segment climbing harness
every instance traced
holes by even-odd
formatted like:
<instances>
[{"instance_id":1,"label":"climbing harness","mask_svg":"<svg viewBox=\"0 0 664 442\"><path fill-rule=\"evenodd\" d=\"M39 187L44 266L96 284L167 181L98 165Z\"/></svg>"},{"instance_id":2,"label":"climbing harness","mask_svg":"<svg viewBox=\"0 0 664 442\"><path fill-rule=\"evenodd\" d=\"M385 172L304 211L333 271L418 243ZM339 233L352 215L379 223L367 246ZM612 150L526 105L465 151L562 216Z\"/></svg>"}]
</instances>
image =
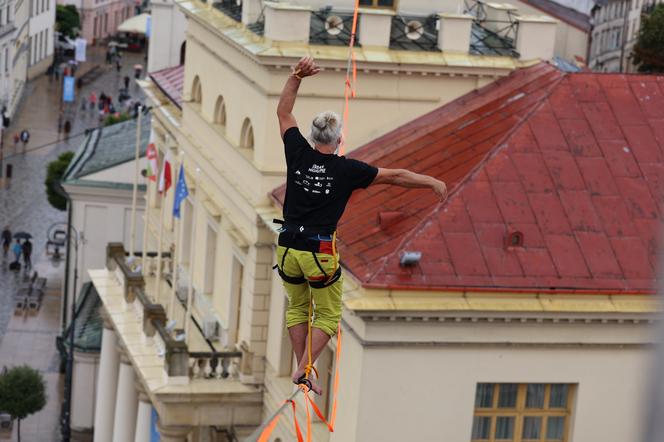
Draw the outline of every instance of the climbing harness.
<instances>
[{"instance_id":1,"label":"climbing harness","mask_svg":"<svg viewBox=\"0 0 664 442\"><path fill-rule=\"evenodd\" d=\"M314 228L291 224L279 219L274 219L273 222L281 225L278 244L286 248L281 260L281 265L275 264L272 269L276 269L280 277L287 283L298 285L308 282L311 288L320 289L330 286L340 279L342 272L337 260L336 245L336 232L334 228ZM291 276L286 274L283 270L286 257L291 248L298 250L311 252L313 258L316 265L323 275L319 278L313 278L307 279L303 276ZM324 253L332 255L335 261L334 266L335 270L330 274L326 273L317 257L316 253ZM330 237L330 240L320 239L322 236Z\"/></svg>"}]
</instances>

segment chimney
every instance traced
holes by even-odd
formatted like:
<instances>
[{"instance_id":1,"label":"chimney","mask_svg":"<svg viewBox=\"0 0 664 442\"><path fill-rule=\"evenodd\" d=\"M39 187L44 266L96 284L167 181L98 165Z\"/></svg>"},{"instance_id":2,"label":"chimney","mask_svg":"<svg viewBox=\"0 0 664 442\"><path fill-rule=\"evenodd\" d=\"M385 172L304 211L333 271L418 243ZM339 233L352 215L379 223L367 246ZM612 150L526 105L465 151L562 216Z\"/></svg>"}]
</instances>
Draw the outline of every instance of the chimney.
<instances>
[{"instance_id":1,"label":"chimney","mask_svg":"<svg viewBox=\"0 0 664 442\"><path fill-rule=\"evenodd\" d=\"M307 6L302 6L285 3L265 2L265 25L264 34L266 38L274 41L297 42L308 42L310 34L310 24L311 8Z\"/></svg>"},{"instance_id":2,"label":"chimney","mask_svg":"<svg viewBox=\"0 0 664 442\"><path fill-rule=\"evenodd\" d=\"M468 53L470 45L471 31L473 17L465 14L451 13L439 13L438 48L444 52L453 52Z\"/></svg>"},{"instance_id":3,"label":"chimney","mask_svg":"<svg viewBox=\"0 0 664 442\"><path fill-rule=\"evenodd\" d=\"M516 49L520 55L520 59L526 60L535 59L550 60L554 55L554 49L556 33L557 21L548 16L517 16L518 26Z\"/></svg>"},{"instance_id":4,"label":"chimney","mask_svg":"<svg viewBox=\"0 0 664 442\"><path fill-rule=\"evenodd\" d=\"M395 14L394 10L384 9L379 9L359 8L359 42L361 46L368 46L389 47L390 41L391 25L392 19Z\"/></svg>"},{"instance_id":5,"label":"chimney","mask_svg":"<svg viewBox=\"0 0 664 442\"><path fill-rule=\"evenodd\" d=\"M498 34L499 35L504 37L508 32L510 23L513 22L518 9L516 6L505 3L498 3L488 2L484 4L485 8L484 9L486 14L483 26L489 30Z\"/></svg>"},{"instance_id":6,"label":"chimney","mask_svg":"<svg viewBox=\"0 0 664 442\"><path fill-rule=\"evenodd\" d=\"M241 19L242 23L246 25L251 24L256 22L260 16L261 12L261 0L242 0L242 15Z\"/></svg>"}]
</instances>

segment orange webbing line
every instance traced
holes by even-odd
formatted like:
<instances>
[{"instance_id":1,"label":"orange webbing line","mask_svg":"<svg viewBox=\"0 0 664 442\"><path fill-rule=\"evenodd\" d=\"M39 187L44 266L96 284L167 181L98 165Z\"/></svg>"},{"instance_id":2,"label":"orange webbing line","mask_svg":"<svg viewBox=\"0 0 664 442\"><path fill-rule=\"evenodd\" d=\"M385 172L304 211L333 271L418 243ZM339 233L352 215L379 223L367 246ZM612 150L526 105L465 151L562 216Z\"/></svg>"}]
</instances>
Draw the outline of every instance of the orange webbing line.
<instances>
[{"instance_id":1,"label":"orange webbing line","mask_svg":"<svg viewBox=\"0 0 664 442\"><path fill-rule=\"evenodd\" d=\"M349 45L349 56L345 81L344 92L343 128L345 134L347 134L348 121L349 117L349 102L351 97L355 97L356 92L354 86L356 82L357 78L356 58L354 48L356 35L359 6L359 0L355 0L352 27ZM340 154L344 153L343 143L340 147ZM352 84L351 81L351 71L352 73Z\"/></svg>"},{"instance_id":2,"label":"orange webbing line","mask_svg":"<svg viewBox=\"0 0 664 442\"><path fill-rule=\"evenodd\" d=\"M272 419L265 427L258 437L257 442L267 442L270 436L277 424L281 416L278 412ZM290 402L292 407L293 413L293 420L297 438L298 442L304 442L304 438L303 438L297 418L296 407L295 401L292 399L287 399L279 406L281 407L286 404ZM307 442L310 442L310 438L308 438ZM307 410L307 415L309 414Z\"/></svg>"},{"instance_id":3,"label":"orange webbing line","mask_svg":"<svg viewBox=\"0 0 664 442\"><path fill-rule=\"evenodd\" d=\"M334 424L336 419L337 401L337 397L339 382L339 366L341 350L341 343L342 339L340 322L339 324L337 334L337 348L335 358L335 371L333 385L333 402L329 420L325 418L319 408L311 398L305 393L305 397L306 403L310 405L315 413L328 428L330 432L334 432Z\"/></svg>"}]
</instances>

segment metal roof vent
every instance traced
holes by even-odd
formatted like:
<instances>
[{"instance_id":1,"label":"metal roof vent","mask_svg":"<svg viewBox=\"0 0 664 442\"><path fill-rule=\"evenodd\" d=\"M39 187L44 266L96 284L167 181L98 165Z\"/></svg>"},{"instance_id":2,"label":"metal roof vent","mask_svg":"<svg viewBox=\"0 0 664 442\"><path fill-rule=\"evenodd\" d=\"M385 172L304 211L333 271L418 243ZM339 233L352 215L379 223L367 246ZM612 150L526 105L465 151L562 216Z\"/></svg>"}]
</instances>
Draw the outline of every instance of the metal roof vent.
<instances>
[{"instance_id":1,"label":"metal roof vent","mask_svg":"<svg viewBox=\"0 0 664 442\"><path fill-rule=\"evenodd\" d=\"M332 15L327 18L324 26L326 31L331 35L338 35L343 31L344 27L344 23L342 18L336 15Z\"/></svg>"},{"instance_id":2,"label":"metal roof vent","mask_svg":"<svg viewBox=\"0 0 664 442\"><path fill-rule=\"evenodd\" d=\"M418 251L402 251L400 258L400 266L405 267L409 267L417 265L421 259L422 253Z\"/></svg>"},{"instance_id":3,"label":"metal roof vent","mask_svg":"<svg viewBox=\"0 0 664 442\"><path fill-rule=\"evenodd\" d=\"M512 231L508 233L505 239L505 245L507 249L521 247L523 247L524 243L524 236L522 232L518 231Z\"/></svg>"},{"instance_id":4,"label":"metal roof vent","mask_svg":"<svg viewBox=\"0 0 664 442\"><path fill-rule=\"evenodd\" d=\"M424 33L424 28L421 22L415 20L411 20L405 25L404 32L407 38L411 40L418 40Z\"/></svg>"}]
</instances>

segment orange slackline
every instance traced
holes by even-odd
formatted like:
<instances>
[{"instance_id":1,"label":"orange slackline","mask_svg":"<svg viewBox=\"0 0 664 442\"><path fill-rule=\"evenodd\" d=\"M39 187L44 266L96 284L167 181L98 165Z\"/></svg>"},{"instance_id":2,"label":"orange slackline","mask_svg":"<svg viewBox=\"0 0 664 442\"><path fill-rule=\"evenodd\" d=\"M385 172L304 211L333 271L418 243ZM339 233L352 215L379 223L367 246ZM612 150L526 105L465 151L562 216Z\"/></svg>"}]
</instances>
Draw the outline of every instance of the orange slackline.
<instances>
[{"instance_id":1,"label":"orange slackline","mask_svg":"<svg viewBox=\"0 0 664 442\"><path fill-rule=\"evenodd\" d=\"M346 74L344 90L343 130L345 135L347 134L347 130L349 117L349 103L350 99L355 97L356 93L355 87L357 78L357 72L355 50L354 50L357 26L358 13L359 9L359 0L355 0L352 27L349 45L349 55ZM340 147L340 154L344 154L344 146L343 143Z\"/></svg>"}]
</instances>

